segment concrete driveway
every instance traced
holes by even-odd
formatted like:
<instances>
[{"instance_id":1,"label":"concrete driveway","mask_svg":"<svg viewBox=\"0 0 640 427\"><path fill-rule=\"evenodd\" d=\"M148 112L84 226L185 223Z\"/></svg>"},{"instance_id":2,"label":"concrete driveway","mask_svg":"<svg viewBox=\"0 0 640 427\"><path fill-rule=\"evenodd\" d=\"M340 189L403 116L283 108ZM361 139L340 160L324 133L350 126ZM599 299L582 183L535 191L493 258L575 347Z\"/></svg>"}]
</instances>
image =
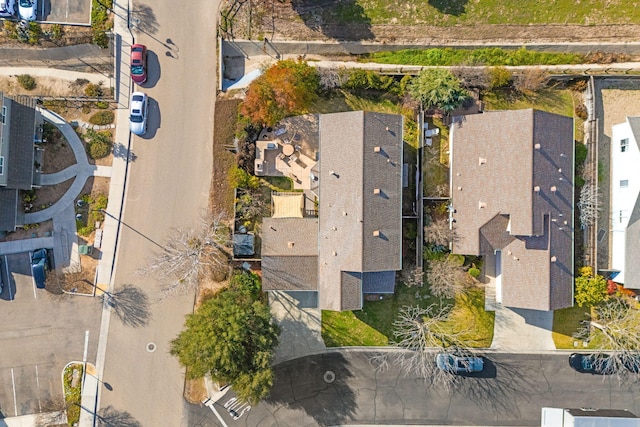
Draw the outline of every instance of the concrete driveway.
<instances>
[{"instance_id":1,"label":"concrete driveway","mask_svg":"<svg viewBox=\"0 0 640 427\"><path fill-rule=\"evenodd\" d=\"M95 299L75 296L53 298L45 289L35 289L30 272L30 260L28 252L2 256L3 280L6 286L0 297L0 347L2 355L0 359L0 418L39 413L44 402L55 397L62 397L61 372L65 365L72 360L82 361L86 331L88 331L89 360L95 360L101 310ZM10 286L13 299L9 299Z\"/></svg>"},{"instance_id":2,"label":"concrete driveway","mask_svg":"<svg viewBox=\"0 0 640 427\"><path fill-rule=\"evenodd\" d=\"M114 387L114 393L101 393L100 408L111 406L121 411L127 411L143 426L190 426L184 411L184 371L169 353L169 343L183 327L185 314L193 311L194 294L171 297L158 301L162 285L159 277L141 276L138 272L158 248L152 241L162 244L172 228L194 226L207 206L212 167L213 118L216 89L215 35L218 1L197 0L188 7L178 7L172 2L135 3L131 11L134 42L145 44L149 51L149 81L141 88L137 85L130 89L145 91L154 102L149 109L148 134L143 138L133 137L131 148L137 159L129 164L124 212L116 263L115 290L128 282L143 289L153 303L149 307L151 315L148 325L137 328L126 327L113 317L110 322L103 379ZM124 46L121 57L128 58L128 46ZM155 343L155 351L148 351L148 343Z\"/></svg>"},{"instance_id":3,"label":"concrete driveway","mask_svg":"<svg viewBox=\"0 0 640 427\"><path fill-rule=\"evenodd\" d=\"M37 20L46 23L54 23L80 25L91 25L91 0L38 0L38 5Z\"/></svg>"}]
</instances>

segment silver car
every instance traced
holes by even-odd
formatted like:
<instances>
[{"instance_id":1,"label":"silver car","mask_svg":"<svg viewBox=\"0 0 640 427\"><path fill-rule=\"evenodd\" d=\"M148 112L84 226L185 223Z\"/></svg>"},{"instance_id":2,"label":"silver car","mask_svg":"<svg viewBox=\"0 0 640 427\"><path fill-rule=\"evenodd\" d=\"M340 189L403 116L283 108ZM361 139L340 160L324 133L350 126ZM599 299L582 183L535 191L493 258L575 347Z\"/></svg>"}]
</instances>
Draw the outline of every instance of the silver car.
<instances>
[{"instance_id":1,"label":"silver car","mask_svg":"<svg viewBox=\"0 0 640 427\"><path fill-rule=\"evenodd\" d=\"M16 9L16 5L15 0L0 0L0 17L11 17L15 15Z\"/></svg>"},{"instance_id":2,"label":"silver car","mask_svg":"<svg viewBox=\"0 0 640 427\"><path fill-rule=\"evenodd\" d=\"M133 134L139 135L143 135L146 133L147 125L148 103L148 98L146 94L142 92L134 92L132 95L130 105L130 129Z\"/></svg>"},{"instance_id":3,"label":"silver car","mask_svg":"<svg viewBox=\"0 0 640 427\"><path fill-rule=\"evenodd\" d=\"M18 0L18 5L19 15L20 19L27 21L32 21L36 20L37 0Z\"/></svg>"}]
</instances>

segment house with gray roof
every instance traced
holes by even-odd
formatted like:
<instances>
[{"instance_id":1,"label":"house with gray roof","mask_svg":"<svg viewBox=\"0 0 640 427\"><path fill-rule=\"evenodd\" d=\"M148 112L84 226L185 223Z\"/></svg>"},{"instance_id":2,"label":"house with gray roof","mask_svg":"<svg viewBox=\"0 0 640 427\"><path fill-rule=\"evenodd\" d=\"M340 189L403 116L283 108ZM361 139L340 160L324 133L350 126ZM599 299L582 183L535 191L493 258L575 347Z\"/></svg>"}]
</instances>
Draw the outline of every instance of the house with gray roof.
<instances>
[{"instance_id":1,"label":"house with gray roof","mask_svg":"<svg viewBox=\"0 0 640 427\"><path fill-rule=\"evenodd\" d=\"M572 118L532 109L488 112L483 114L455 117L450 132L450 174L451 196L450 219L454 237L451 250L457 254L483 256L485 274L490 275L496 290L496 302L509 307L547 311L573 306L573 257L574 143Z\"/></svg>"},{"instance_id":2,"label":"house with gray roof","mask_svg":"<svg viewBox=\"0 0 640 427\"><path fill-rule=\"evenodd\" d=\"M612 126L611 149L610 210L611 214L610 247L610 269L617 273L612 279L628 288L640 289L640 242L640 173L637 168L640 163L640 117L627 117L626 121Z\"/></svg>"},{"instance_id":3,"label":"house with gray roof","mask_svg":"<svg viewBox=\"0 0 640 427\"><path fill-rule=\"evenodd\" d=\"M319 115L318 123L319 145L318 162L312 178L318 198L318 216L265 218L262 227L262 270L264 290L282 290L294 294L307 293L318 308L338 311L361 309L365 293L394 293L396 271L402 269L402 219L403 117L398 115L358 111Z\"/></svg>"},{"instance_id":4,"label":"house with gray roof","mask_svg":"<svg viewBox=\"0 0 640 427\"><path fill-rule=\"evenodd\" d=\"M0 231L14 231L20 223L19 215L22 210L19 199L19 190L31 190L36 184L37 177L36 170L36 147L34 143L41 134L40 127L42 120L35 107L35 103L32 98L24 96L9 97L0 92Z\"/></svg>"}]
</instances>

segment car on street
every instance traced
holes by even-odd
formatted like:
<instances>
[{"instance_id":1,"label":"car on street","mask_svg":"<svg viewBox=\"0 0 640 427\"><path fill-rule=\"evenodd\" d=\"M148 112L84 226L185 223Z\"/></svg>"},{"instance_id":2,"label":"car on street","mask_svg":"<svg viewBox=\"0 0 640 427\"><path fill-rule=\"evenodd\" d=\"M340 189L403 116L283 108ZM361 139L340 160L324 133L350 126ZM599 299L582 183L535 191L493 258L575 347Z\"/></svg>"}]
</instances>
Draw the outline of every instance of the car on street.
<instances>
[{"instance_id":1,"label":"car on street","mask_svg":"<svg viewBox=\"0 0 640 427\"><path fill-rule=\"evenodd\" d=\"M583 373L589 373L595 375L609 375L614 373L615 369L613 361L609 355L605 354L586 354L572 353L569 358L569 363L572 368L578 372Z\"/></svg>"},{"instance_id":2,"label":"car on street","mask_svg":"<svg viewBox=\"0 0 640 427\"><path fill-rule=\"evenodd\" d=\"M147 49L145 45L139 44L134 44L131 46L130 61L130 70L131 76L133 81L138 84L142 84L146 82L147 78Z\"/></svg>"},{"instance_id":3,"label":"car on street","mask_svg":"<svg viewBox=\"0 0 640 427\"><path fill-rule=\"evenodd\" d=\"M50 268L49 261L49 256L47 248L43 248L35 251L31 254L31 265L32 275L37 288L45 288L46 277L48 272Z\"/></svg>"},{"instance_id":4,"label":"car on street","mask_svg":"<svg viewBox=\"0 0 640 427\"><path fill-rule=\"evenodd\" d=\"M20 19L27 21L32 21L36 20L37 0L18 0L18 10Z\"/></svg>"},{"instance_id":5,"label":"car on street","mask_svg":"<svg viewBox=\"0 0 640 427\"><path fill-rule=\"evenodd\" d=\"M625 356L624 355L623 363L624 367L630 371L636 373L640 373L640 353L636 352L634 352Z\"/></svg>"},{"instance_id":6,"label":"car on street","mask_svg":"<svg viewBox=\"0 0 640 427\"><path fill-rule=\"evenodd\" d=\"M147 127L148 99L147 94L140 92L133 92L130 103L130 129L133 134L140 135L144 135L146 131Z\"/></svg>"},{"instance_id":7,"label":"car on street","mask_svg":"<svg viewBox=\"0 0 640 427\"><path fill-rule=\"evenodd\" d=\"M440 353L436 355L436 365L440 370L456 374L461 373L466 373L481 372L484 368L484 361L481 357L473 356L458 356L447 353Z\"/></svg>"},{"instance_id":8,"label":"car on street","mask_svg":"<svg viewBox=\"0 0 640 427\"><path fill-rule=\"evenodd\" d=\"M13 17L16 11L16 5L15 0L0 0L0 17Z\"/></svg>"}]
</instances>

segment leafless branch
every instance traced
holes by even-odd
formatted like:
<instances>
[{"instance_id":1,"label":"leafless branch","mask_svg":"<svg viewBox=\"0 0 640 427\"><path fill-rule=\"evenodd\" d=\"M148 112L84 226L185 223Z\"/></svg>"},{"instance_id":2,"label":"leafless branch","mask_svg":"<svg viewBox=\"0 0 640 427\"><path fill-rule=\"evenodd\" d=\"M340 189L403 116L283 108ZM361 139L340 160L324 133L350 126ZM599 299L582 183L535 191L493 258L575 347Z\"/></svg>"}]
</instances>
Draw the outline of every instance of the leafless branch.
<instances>
[{"instance_id":1,"label":"leafless branch","mask_svg":"<svg viewBox=\"0 0 640 427\"><path fill-rule=\"evenodd\" d=\"M457 295L465 291L467 287L467 283L464 271L458 266L446 259L441 260L432 260L428 261L428 268L426 273L426 277L431 293L436 296L446 298L453 298Z\"/></svg>"},{"instance_id":2,"label":"leafless branch","mask_svg":"<svg viewBox=\"0 0 640 427\"><path fill-rule=\"evenodd\" d=\"M580 213L579 220L582 225L586 226L594 224L598 217L598 213L601 208L601 202L600 202L597 188L593 184L587 183L582 187L577 205Z\"/></svg>"},{"instance_id":3,"label":"leafless branch","mask_svg":"<svg viewBox=\"0 0 640 427\"><path fill-rule=\"evenodd\" d=\"M424 227L424 239L427 244L439 245L447 247L451 241L453 237L453 230L449 226L449 221L446 219L439 219L432 222Z\"/></svg>"},{"instance_id":4,"label":"leafless branch","mask_svg":"<svg viewBox=\"0 0 640 427\"><path fill-rule=\"evenodd\" d=\"M155 253L148 265L141 270L141 274L157 274L166 284L164 295L166 296L177 293L187 292L197 286L198 281L205 272L226 270L231 256L231 231L223 215L212 216L208 215L204 217L199 227L195 229L174 229L166 240L162 250Z\"/></svg>"}]
</instances>

